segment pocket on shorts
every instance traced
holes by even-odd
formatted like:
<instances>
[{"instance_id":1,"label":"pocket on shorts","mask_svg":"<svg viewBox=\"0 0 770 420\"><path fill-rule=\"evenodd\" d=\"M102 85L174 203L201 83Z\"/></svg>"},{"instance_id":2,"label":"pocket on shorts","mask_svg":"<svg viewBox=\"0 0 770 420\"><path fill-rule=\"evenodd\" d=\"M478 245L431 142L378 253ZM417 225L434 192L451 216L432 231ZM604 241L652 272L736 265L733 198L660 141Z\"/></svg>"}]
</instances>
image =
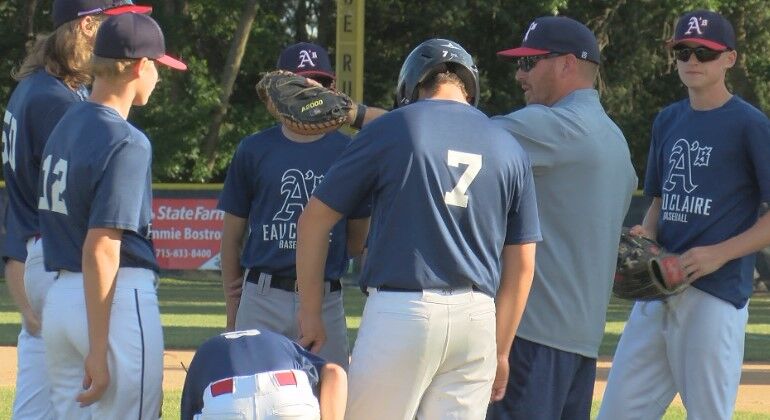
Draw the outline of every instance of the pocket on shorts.
<instances>
[{"instance_id":1,"label":"pocket on shorts","mask_svg":"<svg viewBox=\"0 0 770 420\"><path fill-rule=\"evenodd\" d=\"M494 307L490 308L486 308L477 311L469 313L469 317L471 321L485 321L490 320L495 318L496 311Z\"/></svg>"},{"instance_id":2,"label":"pocket on shorts","mask_svg":"<svg viewBox=\"0 0 770 420\"><path fill-rule=\"evenodd\" d=\"M194 420L246 420L245 414L241 413L237 413L227 413L205 414L199 414L194 416Z\"/></svg>"},{"instance_id":3,"label":"pocket on shorts","mask_svg":"<svg viewBox=\"0 0 770 420\"><path fill-rule=\"evenodd\" d=\"M415 310L411 310L401 311L397 311L383 310L377 311L377 315L380 317L396 320L413 321L426 321L430 318L428 313L426 312Z\"/></svg>"}]
</instances>

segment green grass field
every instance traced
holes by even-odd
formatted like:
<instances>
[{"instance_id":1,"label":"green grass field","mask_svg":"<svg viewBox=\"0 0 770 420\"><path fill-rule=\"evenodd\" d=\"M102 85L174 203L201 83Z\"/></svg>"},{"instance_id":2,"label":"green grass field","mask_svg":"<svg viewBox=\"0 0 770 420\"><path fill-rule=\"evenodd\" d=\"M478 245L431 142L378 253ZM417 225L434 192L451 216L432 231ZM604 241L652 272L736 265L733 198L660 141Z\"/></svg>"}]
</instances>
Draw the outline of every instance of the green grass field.
<instances>
[{"instance_id":1,"label":"green grass field","mask_svg":"<svg viewBox=\"0 0 770 420\"><path fill-rule=\"evenodd\" d=\"M159 294L166 349L194 349L207 338L222 331L225 324L223 297L219 279L207 273L203 279L193 278L188 275L177 278L163 278L160 285ZM745 361L770 362L770 294L754 295L751 301L749 321L746 338ZM613 298L609 307L604 339L600 351L600 356L612 356L630 309L630 304ZM0 345L15 345L20 319L8 295L4 280L0 282ZM358 288L349 287L344 290L349 339L351 346L358 331L364 299ZM180 390L164 390L164 419L178 418ZM13 388L0 387L0 419L10 418L10 410L13 398ZM685 419L686 415L680 407L671 406L664 419ZM768 414L736 413L735 419L750 420L767 418ZM594 412L599 408L595 403Z\"/></svg>"}]
</instances>

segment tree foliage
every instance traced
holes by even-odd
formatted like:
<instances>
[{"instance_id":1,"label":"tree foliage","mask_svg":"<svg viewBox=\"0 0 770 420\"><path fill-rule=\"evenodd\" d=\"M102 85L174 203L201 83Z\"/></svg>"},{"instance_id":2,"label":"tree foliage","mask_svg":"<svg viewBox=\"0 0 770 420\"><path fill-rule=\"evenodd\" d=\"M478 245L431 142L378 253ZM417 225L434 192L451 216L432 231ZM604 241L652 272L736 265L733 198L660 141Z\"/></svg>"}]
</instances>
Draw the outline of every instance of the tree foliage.
<instances>
[{"instance_id":1,"label":"tree foliage","mask_svg":"<svg viewBox=\"0 0 770 420\"><path fill-rule=\"evenodd\" d=\"M770 108L770 17L768 0L524 0L516 2L501 0L367 0L366 9L364 98L366 103L390 108L400 65L407 53L426 38L443 37L458 41L477 58L482 82L481 109L493 116L523 107L523 96L514 78L515 65L496 59L496 51L518 45L529 22L536 16L559 14L573 17L587 24L598 35L603 61L598 88L608 112L623 130L629 142L637 171L643 175L652 119L662 107L687 95L678 79L672 55L665 47L665 41L671 37L677 16L688 9L707 8L720 11L734 23L738 40L739 62L727 77L732 90L767 112ZM254 86L263 72L273 69L282 47L298 41L318 42L334 53L336 2L332 0L160 0L139 2L155 6L154 16L165 30L169 52L182 57L191 69L185 73L165 71L149 105L132 111L130 119L147 132L154 144L154 174L158 181L221 181L234 148L242 137L275 123L256 97ZM0 0L0 50L0 74L8 75L25 55L25 46L37 35L51 30L51 0ZM227 59L246 7L256 3L256 16L248 31L248 41L239 67ZM0 78L0 105L5 103L16 83L8 76ZM218 125L215 141L210 143L212 125ZM230 69L237 75L229 93ZM215 144L215 149L206 154L206 144ZM211 124L219 114L222 124Z\"/></svg>"}]
</instances>

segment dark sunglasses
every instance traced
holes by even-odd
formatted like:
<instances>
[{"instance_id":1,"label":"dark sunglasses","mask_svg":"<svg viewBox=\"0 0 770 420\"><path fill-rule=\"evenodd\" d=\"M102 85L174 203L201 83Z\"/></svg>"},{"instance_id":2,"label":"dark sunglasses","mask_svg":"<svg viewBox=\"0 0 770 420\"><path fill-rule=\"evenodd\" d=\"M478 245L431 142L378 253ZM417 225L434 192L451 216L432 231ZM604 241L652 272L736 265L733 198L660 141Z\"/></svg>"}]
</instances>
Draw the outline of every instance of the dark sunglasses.
<instances>
[{"instance_id":1,"label":"dark sunglasses","mask_svg":"<svg viewBox=\"0 0 770 420\"><path fill-rule=\"evenodd\" d=\"M517 60L517 64L519 69L524 72L528 72L532 70L537 64L541 60L545 59L560 56L565 54L562 53L552 52L546 54L540 55L519 57Z\"/></svg>"},{"instance_id":2,"label":"dark sunglasses","mask_svg":"<svg viewBox=\"0 0 770 420\"><path fill-rule=\"evenodd\" d=\"M675 47L674 50L676 59L683 62L688 62L693 54L699 62L708 62L716 60L724 51L713 50L705 47Z\"/></svg>"}]
</instances>

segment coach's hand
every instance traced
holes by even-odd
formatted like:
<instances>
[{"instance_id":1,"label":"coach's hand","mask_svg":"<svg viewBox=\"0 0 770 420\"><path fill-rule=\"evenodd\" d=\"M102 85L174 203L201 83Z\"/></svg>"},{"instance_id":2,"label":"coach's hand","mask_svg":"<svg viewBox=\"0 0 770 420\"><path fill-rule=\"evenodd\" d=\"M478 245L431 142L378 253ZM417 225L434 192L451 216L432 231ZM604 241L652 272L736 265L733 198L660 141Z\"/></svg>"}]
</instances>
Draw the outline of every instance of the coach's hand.
<instances>
[{"instance_id":1,"label":"coach's hand","mask_svg":"<svg viewBox=\"0 0 770 420\"><path fill-rule=\"evenodd\" d=\"M318 353L322 347L326 340L324 324L320 314L308 314L300 310L298 314L299 328L299 344L304 348L309 350L313 353Z\"/></svg>"},{"instance_id":2,"label":"coach's hand","mask_svg":"<svg viewBox=\"0 0 770 420\"><path fill-rule=\"evenodd\" d=\"M84 365L85 373L82 386L85 391L79 394L76 400L80 403L81 408L92 404L100 399L108 387L110 380L110 376L107 361L107 354L95 354L90 352L86 358Z\"/></svg>"},{"instance_id":3,"label":"coach's hand","mask_svg":"<svg viewBox=\"0 0 770 420\"><path fill-rule=\"evenodd\" d=\"M497 359L497 368L495 377L493 383L491 397L491 402L496 402L502 400L505 395L506 388L508 383L509 373L509 368L508 355L504 356L499 356Z\"/></svg>"}]
</instances>

